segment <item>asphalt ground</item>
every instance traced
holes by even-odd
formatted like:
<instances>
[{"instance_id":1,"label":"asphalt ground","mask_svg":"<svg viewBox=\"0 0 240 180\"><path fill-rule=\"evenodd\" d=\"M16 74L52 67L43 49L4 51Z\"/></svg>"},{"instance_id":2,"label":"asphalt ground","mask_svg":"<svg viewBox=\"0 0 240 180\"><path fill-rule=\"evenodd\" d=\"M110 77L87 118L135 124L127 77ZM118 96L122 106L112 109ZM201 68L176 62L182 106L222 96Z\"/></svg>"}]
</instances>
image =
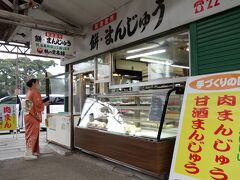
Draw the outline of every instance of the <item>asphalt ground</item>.
<instances>
[{"instance_id":1,"label":"asphalt ground","mask_svg":"<svg viewBox=\"0 0 240 180\"><path fill-rule=\"evenodd\" d=\"M40 140L40 144L41 154L39 159L31 161L25 161L23 157L25 149L25 144L24 133L21 133L16 136L11 134L0 135L0 180L145 180L168 179L164 176L156 178L139 172L128 168L105 160L85 153L81 151L77 150L66 155L60 155L56 149L57 147L47 143L46 140L46 132L41 132Z\"/></svg>"}]
</instances>

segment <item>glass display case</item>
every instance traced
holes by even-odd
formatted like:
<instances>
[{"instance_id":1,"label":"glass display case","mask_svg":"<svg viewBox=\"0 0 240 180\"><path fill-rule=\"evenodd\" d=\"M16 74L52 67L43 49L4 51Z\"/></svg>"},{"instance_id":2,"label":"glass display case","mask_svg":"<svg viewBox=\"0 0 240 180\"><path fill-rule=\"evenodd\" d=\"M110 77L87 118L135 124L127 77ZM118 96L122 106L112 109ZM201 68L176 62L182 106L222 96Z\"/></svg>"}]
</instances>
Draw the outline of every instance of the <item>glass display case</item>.
<instances>
[{"instance_id":1,"label":"glass display case","mask_svg":"<svg viewBox=\"0 0 240 180\"><path fill-rule=\"evenodd\" d=\"M108 132L109 133L119 134L127 136L139 137L156 140L171 138L176 136L182 102L183 95L176 89L168 89L149 91L129 92L113 93L105 95L99 95L94 98L87 98L83 108L82 114L77 127L95 129Z\"/></svg>"}]
</instances>

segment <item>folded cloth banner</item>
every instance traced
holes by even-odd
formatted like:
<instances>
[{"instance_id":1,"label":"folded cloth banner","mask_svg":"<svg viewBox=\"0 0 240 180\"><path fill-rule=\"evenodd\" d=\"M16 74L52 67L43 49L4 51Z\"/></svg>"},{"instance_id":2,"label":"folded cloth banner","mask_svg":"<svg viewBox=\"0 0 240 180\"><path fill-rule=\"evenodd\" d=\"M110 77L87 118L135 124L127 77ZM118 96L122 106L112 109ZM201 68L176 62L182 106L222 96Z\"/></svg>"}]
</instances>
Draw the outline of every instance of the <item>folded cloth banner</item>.
<instances>
[{"instance_id":1,"label":"folded cloth banner","mask_svg":"<svg viewBox=\"0 0 240 180\"><path fill-rule=\"evenodd\" d=\"M33 105L33 102L31 100L27 99L23 99L21 103L23 111L24 111L24 114L29 114L30 111Z\"/></svg>"}]
</instances>

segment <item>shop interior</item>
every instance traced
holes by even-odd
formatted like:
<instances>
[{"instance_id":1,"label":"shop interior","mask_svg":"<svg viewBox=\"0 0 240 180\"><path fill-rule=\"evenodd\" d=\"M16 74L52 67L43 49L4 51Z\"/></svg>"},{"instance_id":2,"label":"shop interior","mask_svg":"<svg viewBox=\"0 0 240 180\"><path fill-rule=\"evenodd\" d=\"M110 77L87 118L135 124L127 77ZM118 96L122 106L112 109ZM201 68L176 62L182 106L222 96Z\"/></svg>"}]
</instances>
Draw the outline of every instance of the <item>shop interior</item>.
<instances>
[{"instance_id":1,"label":"shop interior","mask_svg":"<svg viewBox=\"0 0 240 180\"><path fill-rule=\"evenodd\" d=\"M188 31L183 31L168 36L147 41L139 45L118 51L113 53L113 62L112 85L127 84L142 82L147 82L160 79L189 76L189 38Z\"/></svg>"},{"instance_id":2,"label":"shop interior","mask_svg":"<svg viewBox=\"0 0 240 180\"><path fill-rule=\"evenodd\" d=\"M101 55L89 60L73 65L74 72L73 83L73 109L74 113L81 112L81 120L77 125L82 128L90 128L103 130L107 132L116 133L132 136L147 138L156 140L158 135L164 106L168 91L172 89L175 85L182 86L176 79L176 83L161 83L161 80L172 79L189 76L189 35L187 29L164 37L156 38L134 46ZM173 92L169 97L165 118L162 128L162 134L161 138L168 138L176 136L183 95ZM152 86L150 82L155 82ZM117 88L113 87L117 84Z\"/></svg>"}]
</instances>

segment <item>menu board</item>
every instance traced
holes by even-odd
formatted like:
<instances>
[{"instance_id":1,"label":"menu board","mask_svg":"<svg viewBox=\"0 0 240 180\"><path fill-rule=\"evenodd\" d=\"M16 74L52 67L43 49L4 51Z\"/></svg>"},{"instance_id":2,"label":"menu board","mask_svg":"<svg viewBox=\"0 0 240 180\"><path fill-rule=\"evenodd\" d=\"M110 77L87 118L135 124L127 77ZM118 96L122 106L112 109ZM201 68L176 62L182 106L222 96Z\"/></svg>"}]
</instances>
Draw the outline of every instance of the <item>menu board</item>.
<instances>
[{"instance_id":1,"label":"menu board","mask_svg":"<svg viewBox=\"0 0 240 180\"><path fill-rule=\"evenodd\" d=\"M170 180L191 180L195 179L208 180L235 180L239 179L240 163L240 110L240 71L231 72L191 77L188 78L186 85L180 120L179 129L174 152L170 176Z\"/></svg>"},{"instance_id":2,"label":"menu board","mask_svg":"<svg viewBox=\"0 0 240 180\"><path fill-rule=\"evenodd\" d=\"M1 105L0 106L1 111L0 114L0 130L16 130L17 128L17 123L18 117L17 117L19 113L19 106L14 104L3 104Z\"/></svg>"},{"instance_id":3,"label":"menu board","mask_svg":"<svg viewBox=\"0 0 240 180\"><path fill-rule=\"evenodd\" d=\"M160 121L162 116L163 110L164 105L166 96L167 93L155 93L154 95L153 93L151 104L150 112L149 116L149 120L154 121Z\"/></svg>"}]
</instances>

